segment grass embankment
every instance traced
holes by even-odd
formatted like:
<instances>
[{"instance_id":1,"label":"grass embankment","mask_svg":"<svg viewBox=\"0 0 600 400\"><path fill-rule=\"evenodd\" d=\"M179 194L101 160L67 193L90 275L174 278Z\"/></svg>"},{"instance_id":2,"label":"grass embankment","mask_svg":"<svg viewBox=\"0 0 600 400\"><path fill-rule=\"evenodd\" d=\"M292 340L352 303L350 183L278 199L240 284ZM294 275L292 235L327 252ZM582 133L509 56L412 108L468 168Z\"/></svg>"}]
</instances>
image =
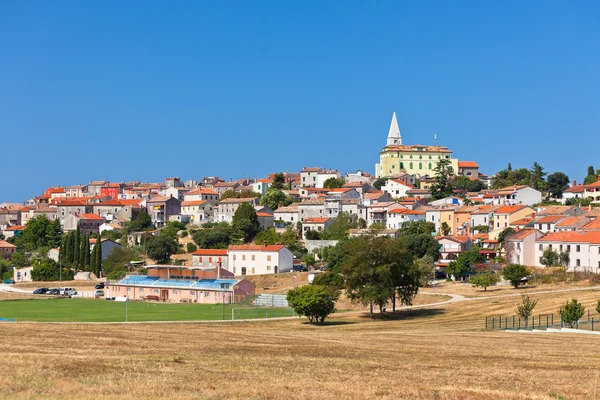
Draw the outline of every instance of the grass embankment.
<instances>
[{"instance_id":1,"label":"grass embankment","mask_svg":"<svg viewBox=\"0 0 600 400\"><path fill-rule=\"evenodd\" d=\"M54 298L50 299L22 300L0 301L0 318L14 318L18 321L53 322L125 322L126 302L117 302L100 299L85 299ZM128 320L133 322L138 321L184 321L207 320L228 320L232 318L232 308L240 308L249 307L248 305L230 304L168 304L160 303L128 302ZM245 310L236 315L236 319L266 318L266 310L262 308L257 310ZM292 310L285 308L270 308L268 312L268 318L288 316L292 316Z\"/></svg>"},{"instance_id":2,"label":"grass embankment","mask_svg":"<svg viewBox=\"0 0 600 400\"><path fill-rule=\"evenodd\" d=\"M570 334L522 334L483 330L485 315L509 315L519 301L518 297L499 297L400 312L386 320L371 321L360 314L341 314L334 316L326 326L310 326L297 320L227 324L143 324L110 326L43 324L3 324L0 339L0 351L4 358L0 366L0 397L15 399L46 398L108 399L167 398L228 399L418 399L585 399L597 397L600 377L600 342L597 336ZM575 296L590 308L600 296L597 291L537 295L539 312L555 312L559 304ZM171 310L181 305L163 305Z\"/></svg>"}]
</instances>

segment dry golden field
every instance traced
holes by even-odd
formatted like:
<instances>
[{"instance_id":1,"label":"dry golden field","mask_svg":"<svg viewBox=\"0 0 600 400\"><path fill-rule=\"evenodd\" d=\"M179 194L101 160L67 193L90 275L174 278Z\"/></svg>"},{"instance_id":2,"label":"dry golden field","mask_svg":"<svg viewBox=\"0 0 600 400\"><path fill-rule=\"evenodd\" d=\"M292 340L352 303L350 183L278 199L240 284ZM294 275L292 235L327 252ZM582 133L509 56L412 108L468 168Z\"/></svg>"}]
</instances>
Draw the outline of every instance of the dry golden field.
<instances>
[{"instance_id":1,"label":"dry golden field","mask_svg":"<svg viewBox=\"0 0 600 400\"><path fill-rule=\"evenodd\" d=\"M9 323L1 325L0 346L0 397L13 399L127 399L150 398L189 399L535 399L600 399L600 337L580 334L515 333L483 331L483 315L510 315L519 297L497 297L488 299L476 299L400 312L393 318L371 321L360 314L338 314L324 327L309 326L298 319L239 323L77 324ZM600 291L585 290L580 292L540 294L537 312L555 312L559 304L574 296L592 309L600 296Z\"/></svg>"}]
</instances>

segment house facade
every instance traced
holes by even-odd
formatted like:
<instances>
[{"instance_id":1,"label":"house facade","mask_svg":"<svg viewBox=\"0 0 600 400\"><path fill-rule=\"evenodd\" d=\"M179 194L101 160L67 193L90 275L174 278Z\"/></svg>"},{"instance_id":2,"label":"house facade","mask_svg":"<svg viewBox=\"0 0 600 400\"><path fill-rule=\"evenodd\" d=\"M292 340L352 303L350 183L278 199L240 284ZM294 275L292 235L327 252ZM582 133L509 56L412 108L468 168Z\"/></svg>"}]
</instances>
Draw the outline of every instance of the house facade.
<instances>
[{"instance_id":1,"label":"house facade","mask_svg":"<svg viewBox=\"0 0 600 400\"><path fill-rule=\"evenodd\" d=\"M293 266L293 253L283 245L253 245L242 245L230 246L228 249L228 270L236 276L271 274L283 272L291 271Z\"/></svg>"}]
</instances>

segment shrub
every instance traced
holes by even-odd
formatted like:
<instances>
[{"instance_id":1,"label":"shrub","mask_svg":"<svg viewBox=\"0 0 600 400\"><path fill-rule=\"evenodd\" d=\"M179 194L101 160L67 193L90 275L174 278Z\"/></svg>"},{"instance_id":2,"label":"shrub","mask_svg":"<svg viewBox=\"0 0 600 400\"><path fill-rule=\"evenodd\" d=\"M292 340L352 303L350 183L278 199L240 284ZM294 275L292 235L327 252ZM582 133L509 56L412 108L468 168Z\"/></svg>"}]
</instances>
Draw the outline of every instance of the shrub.
<instances>
[{"instance_id":1,"label":"shrub","mask_svg":"<svg viewBox=\"0 0 600 400\"><path fill-rule=\"evenodd\" d=\"M181 237L184 238L188 236L188 231L182 231L180 234Z\"/></svg>"},{"instance_id":2,"label":"shrub","mask_svg":"<svg viewBox=\"0 0 600 400\"><path fill-rule=\"evenodd\" d=\"M570 300L572 301L568 301L564 304L559 307L559 313L561 317L562 322L567 323L572 329L579 319L584 315L585 307L575 299Z\"/></svg>"},{"instance_id":3,"label":"shrub","mask_svg":"<svg viewBox=\"0 0 600 400\"><path fill-rule=\"evenodd\" d=\"M517 305L516 309L516 313L525 321L525 326L529 325L528 324L528 319L531 315L533 310L539 301L531 299L528 295L523 295L521 304Z\"/></svg>"},{"instance_id":4,"label":"shrub","mask_svg":"<svg viewBox=\"0 0 600 400\"><path fill-rule=\"evenodd\" d=\"M517 264L510 264L502 269L502 274L505 279L509 280L516 289L521 283L522 278L528 277L528 272L527 268L523 265Z\"/></svg>"},{"instance_id":5,"label":"shrub","mask_svg":"<svg viewBox=\"0 0 600 400\"><path fill-rule=\"evenodd\" d=\"M187 243L187 253L192 253L196 251L197 250L197 246L195 244L191 243Z\"/></svg>"},{"instance_id":6,"label":"shrub","mask_svg":"<svg viewBox=\"0 0 600 400\"><path fill-rule=\"evenodd\" d=\"M471 277L470 282L473 287L483 287L485 292L487 291L487 287L492 286L498 283L500 279L498 275L488 272L484 273L478 274Z\"/></svg>"},{"instance_id":7,"label":"shrub","mask_svg":"<svg viewBox=\"0 0 600 400\"><path fill-rule=\"evenodd\" d=\"M287 295L288 304L299 314L308 317L310 325L314 322L318 324L322 324L327 316L335 312L334 302L328 290L322 286L306 285L293 290L290 290Z\"/></svg>"}]
</instances>

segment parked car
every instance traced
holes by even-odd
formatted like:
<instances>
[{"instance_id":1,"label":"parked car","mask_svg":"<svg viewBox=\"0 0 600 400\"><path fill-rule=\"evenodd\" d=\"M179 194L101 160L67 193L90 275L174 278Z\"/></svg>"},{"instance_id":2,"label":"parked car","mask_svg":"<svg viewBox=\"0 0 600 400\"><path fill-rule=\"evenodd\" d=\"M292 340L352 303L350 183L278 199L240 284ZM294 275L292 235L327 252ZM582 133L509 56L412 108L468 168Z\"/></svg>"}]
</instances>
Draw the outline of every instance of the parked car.
<instances>
[{"instance_id":1,"label":"parked car","mask_svg":"<svg viewBox=\"0 0 600 400\"><path fill-rule=\"evenodd\" d=\"M73 288L65 288L61 291L60 295L61 294L65 296L72 296L77 295L77 291Z\"/></svg>"},{"instance_id":2,"label":"parked car","mask_svg":"<svg viewBox=\"0 0 600 400\"><path fill-rule=\"evenodd\" d=\"M446 273L442 271L435 271L435 279L446 279L447 277Z\"/></svg>"},{"instance_id":3,"label":"parked car","mask_svg":"<svg viewBox=\"0 0 600 400\"><path fill-rule=\"evenodd\" d=\"M95 286L95 289L104 289L105 287L105 283L103 282L100 283Z\"/></svg>"},{"instance_id":4,"label":"parked car","mask_svg":"<svg viewBox=\"0 0 600 400\"><path fill-rule=\"evenodd\" d=\"M47 293L51 290L48 288L39 288L35 290L34 289L33 294L49 294Z\"/></svg>"},{"instance_id":5,"label":"parked car","mask_svg":"<svg viewBox=\"0 0 600 400\"><path fill-rule=\"evenodd\" d=\"M300 265L294 265L292 271L295 272L303 272L308 271L308 268L306 266Z\"/></svg>"},{"instance_id":6,"label":"parked car","mask_svg":"<svg viewBox=\"0 0 600 400\"><path fill-rule=\"evenodd\" d=\"M47 294L52 295L60 295L61 293L61 289L57 288L54 288L50 290Z\"/></svg>"},{"instance_id":7,"label":"parked car","mask_svg":"<svg viewBox=\"0 0 600 400\"><path fill-rule=\"evenodd\" d=\"M99 298L104 297L104 291L102 290L96 290L95 295L96 298Z\"/></svg>"},{"instance_id":8,"label":"parked car","mask_svg":"<svg viewBox=\"0 0 600 400\"><path fill-rule=\"evenodd\" d=\"M12 279L5 279L4 282L6 284L15 284L15 281Z\"/></svg>"}]
</instances>

